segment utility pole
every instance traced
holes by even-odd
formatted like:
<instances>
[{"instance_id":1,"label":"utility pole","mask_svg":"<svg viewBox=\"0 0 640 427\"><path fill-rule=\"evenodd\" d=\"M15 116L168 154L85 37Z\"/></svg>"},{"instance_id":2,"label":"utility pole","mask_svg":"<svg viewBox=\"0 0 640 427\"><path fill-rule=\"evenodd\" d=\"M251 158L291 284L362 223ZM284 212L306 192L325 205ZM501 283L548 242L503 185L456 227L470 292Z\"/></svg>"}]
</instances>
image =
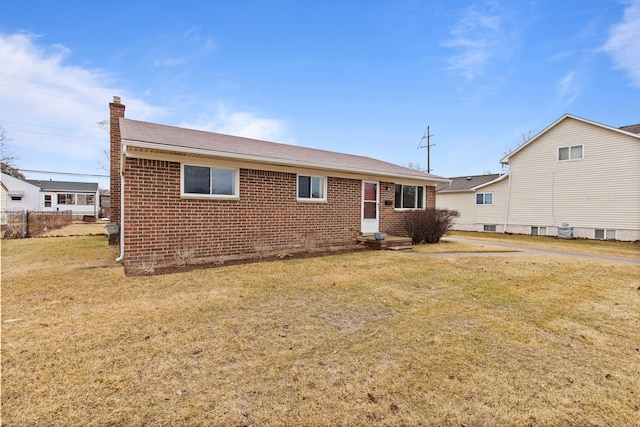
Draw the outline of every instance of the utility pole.
<instances>
[{"instance_id":1,"label":"utility pole","mask_svg":"<svg viewBox=\"0 0 640 427\"><path fill-rule=\"evenodd\" d=\"M427 168L426 172L431 174L430 159L430 148L436 145L437 144L431 144L430 141L430 137L435 136L430 134L430 126L428 125L426 131L421 139L417 149L426 148L427 150ZM423 142L426 138L427 140L427 144L423 146Z\"/></svg>"}]
</instances>

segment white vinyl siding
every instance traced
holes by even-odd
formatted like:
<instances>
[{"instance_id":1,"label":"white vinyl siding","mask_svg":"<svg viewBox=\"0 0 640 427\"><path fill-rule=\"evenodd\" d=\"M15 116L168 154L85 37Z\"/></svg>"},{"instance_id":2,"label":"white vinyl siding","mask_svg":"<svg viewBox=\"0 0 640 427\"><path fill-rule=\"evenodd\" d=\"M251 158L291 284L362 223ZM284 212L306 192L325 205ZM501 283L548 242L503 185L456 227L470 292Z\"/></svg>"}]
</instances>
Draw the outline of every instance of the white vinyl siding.
<instances>
[{"instance_id":1,"label":"white vinyl siding","mask_svg":"<svg viewBox=\"0 0 640 427\"><path fill-rule=\"evenodd\" d=\"M605 128L571 118L567 118L557 124L510 159L511 183L511 197L508 222L515 225L542 224L557 226L565 222L576 228L600 228L604 225L613 229L640 229L640 198L637 193L640 185L640 140ZM567 147L583 145L585 155L582 161L557 161L558 147Z\"/></svg>"},{"instance_id":2,"label":"white vinyl siding","mask_svg":"<svg viewBox=\"0 0 640 427\"><path fill-rule=\"evenodd\" d=\"M453 230L476 231L477 226L476 215L476 206L473 192L460 192L444 193L440 192L436 194L436 207L439 209L449 209L458 211L460 216L454 219L454 223Z\"/></svg>"}]
</instances>

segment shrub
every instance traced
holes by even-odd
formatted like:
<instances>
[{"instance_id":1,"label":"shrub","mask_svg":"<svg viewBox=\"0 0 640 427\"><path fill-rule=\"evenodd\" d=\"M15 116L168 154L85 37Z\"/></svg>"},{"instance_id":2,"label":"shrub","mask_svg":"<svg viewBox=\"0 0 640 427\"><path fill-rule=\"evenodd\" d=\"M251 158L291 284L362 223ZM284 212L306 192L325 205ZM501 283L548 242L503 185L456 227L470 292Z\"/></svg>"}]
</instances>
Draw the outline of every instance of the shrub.
<instances>
[{"instance_id":1,"label":"shrub","mask_svg":"<svg viewBox=\"0 0 640 427\"><path fill-rule=\"evenodd\" d=\"M455 218L459 216L459 212L454 210L444 209L433 209L409 211L404 214L404 227L408 236L411 237L414 244L427 243L436 243L452 228Z\"/></svg>"}]
</instances>

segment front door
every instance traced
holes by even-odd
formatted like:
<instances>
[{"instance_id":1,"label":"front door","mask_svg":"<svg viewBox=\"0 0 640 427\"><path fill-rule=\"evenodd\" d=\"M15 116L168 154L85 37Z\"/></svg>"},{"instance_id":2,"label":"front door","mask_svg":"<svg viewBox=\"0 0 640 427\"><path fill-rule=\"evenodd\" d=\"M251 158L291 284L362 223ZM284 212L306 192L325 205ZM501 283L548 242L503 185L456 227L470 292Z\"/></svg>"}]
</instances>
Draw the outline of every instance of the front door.
<instances>
[{"instance_id":1,"label":"front door","mask_svg":"<svg viewBox=\"0 0 640 427\"><path fill-rule=\"evenodd\" d=\"M363 181L362 202L362 214L361 233L373 233L379 231L379 181Z\"/></svg>"}]
</instances>

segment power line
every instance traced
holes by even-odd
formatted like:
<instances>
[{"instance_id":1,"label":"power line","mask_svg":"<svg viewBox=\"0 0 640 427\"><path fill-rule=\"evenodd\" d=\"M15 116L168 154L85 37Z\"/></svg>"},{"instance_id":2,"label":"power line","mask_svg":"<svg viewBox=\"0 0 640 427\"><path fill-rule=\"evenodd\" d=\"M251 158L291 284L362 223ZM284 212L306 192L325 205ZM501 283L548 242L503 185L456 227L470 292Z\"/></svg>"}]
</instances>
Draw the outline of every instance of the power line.
<instances>
[{"instance_id":1,"label":"power line","mask_svg":"<svg viewBox=\"0 0 640 427\"><path fill-rule=\"evenodd\" d=\"M106 178L111 176L110 175L94 174L78 173L66 172L48 171L34 170L24 169L20 169L21 172L41 173L50 174L64 175L77 176L98 177Z\"/></svg>"}]
</instances>

